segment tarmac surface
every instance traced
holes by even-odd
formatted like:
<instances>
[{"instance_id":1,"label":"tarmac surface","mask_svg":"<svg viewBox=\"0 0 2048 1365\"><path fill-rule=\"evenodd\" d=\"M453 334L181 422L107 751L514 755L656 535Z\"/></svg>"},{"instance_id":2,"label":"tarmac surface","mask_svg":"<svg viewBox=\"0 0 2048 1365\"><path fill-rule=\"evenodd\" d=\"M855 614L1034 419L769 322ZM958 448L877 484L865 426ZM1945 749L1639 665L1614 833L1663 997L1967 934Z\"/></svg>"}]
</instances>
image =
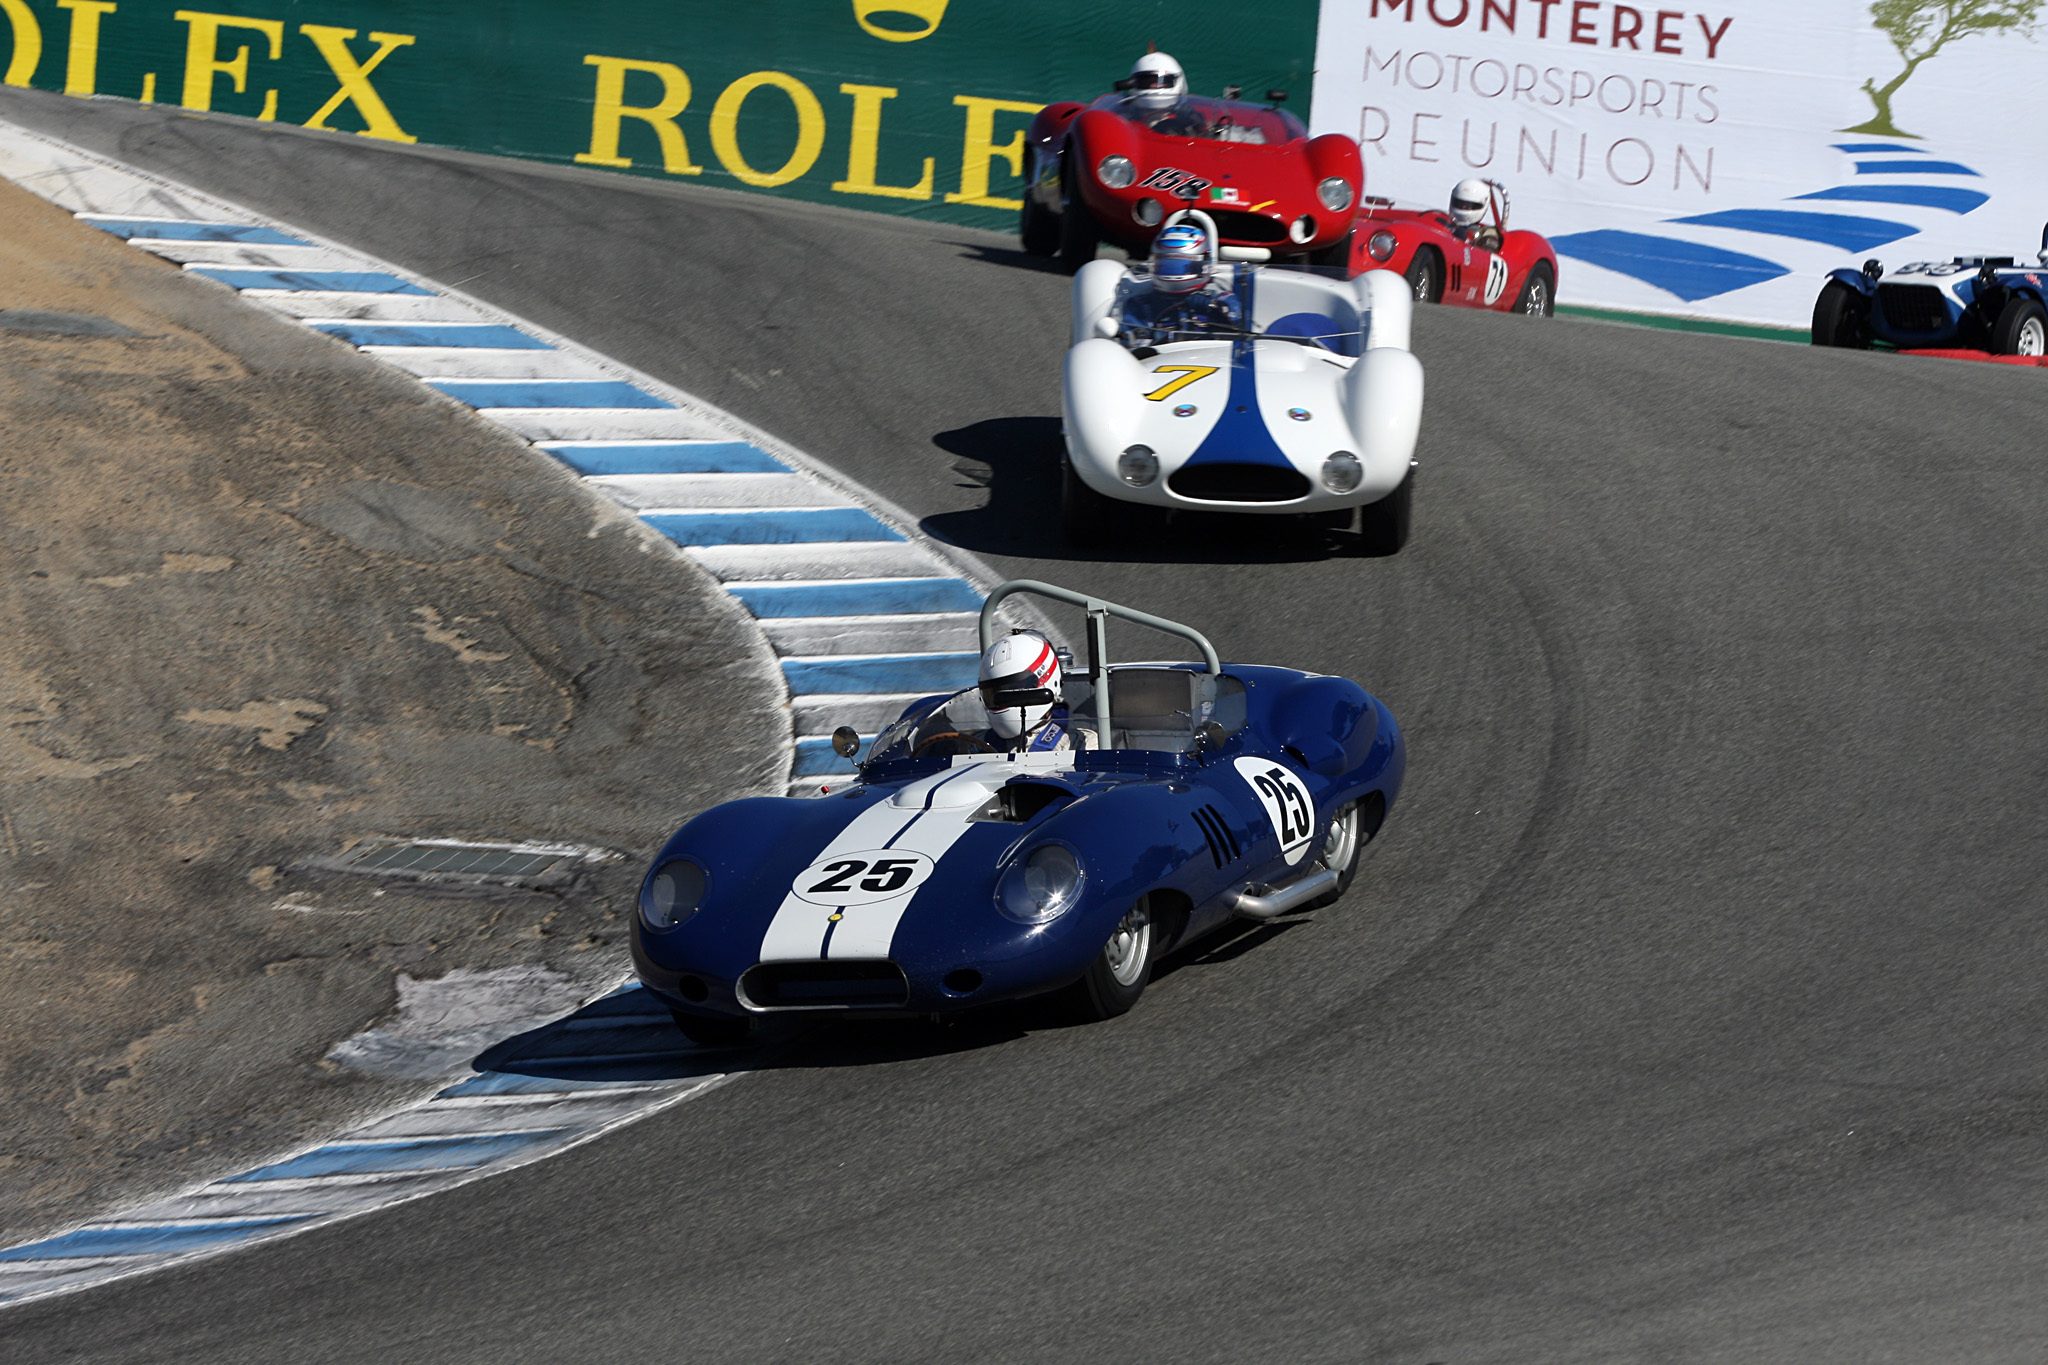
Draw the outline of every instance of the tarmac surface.
<instances>
[{"instance_id":1,"label":"tarmac surface","mask_svg":"<svg viewBox=\"0 0 2048 1365\"><path fill-rule=\"evenodd\" d=\"M1388 701L1411 738L1409 784L1351 895L1337 907L1206 945L1169 965L1131 1016L1096 1028L854 1029L762 1055L755 1075L548 1163L278 1245L11 1312L0 1320L11 1360L449 1362L641 1355L803 1361L2038 1361L2048 1340L2041 1225L2048 1208L2044 761L2041 377L2029 371L1431 308L1415 324L1429 385L1413 541L1393 559L1359 558L1338 534L1186 524L1106 560L1071 556L1056 541L1057 372L1068 283L994 236L669 185L5 91L0 114L429 273L723 405L862 481L990 562L1195 624L1232 657L1351 674Z\"/></svg>"}]
</instances>

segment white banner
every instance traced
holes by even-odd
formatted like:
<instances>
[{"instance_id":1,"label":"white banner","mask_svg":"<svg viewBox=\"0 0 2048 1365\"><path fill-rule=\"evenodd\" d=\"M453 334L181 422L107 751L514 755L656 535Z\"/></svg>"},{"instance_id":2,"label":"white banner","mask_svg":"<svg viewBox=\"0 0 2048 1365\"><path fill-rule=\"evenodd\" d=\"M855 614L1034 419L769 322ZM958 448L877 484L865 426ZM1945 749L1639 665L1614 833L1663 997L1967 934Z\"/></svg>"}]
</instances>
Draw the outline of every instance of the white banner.
<instances>
[{"instance_id":1,"label":"white banner","mask_svg":"<svg viewBox=\"0 0 2048 1365\"><path fill-rule=\"evenodd\" d=\"M1512 194L1512 226L1545 233L1560 254L1559 299L1565 303L1804 327L1826 271L1877 256L1888 266L1969 253L2034 258L2048 211L2048 163L2036 133L2048 108L2048 65L2031 36L2044 0L1707 0L1705 9L1582 0L1323 0L1312 128L1357 136L1365 152L1367 191L1409 205L1445 205L1452 185L1468 175L1502 181Z\"/></svg>"}]
</instances>

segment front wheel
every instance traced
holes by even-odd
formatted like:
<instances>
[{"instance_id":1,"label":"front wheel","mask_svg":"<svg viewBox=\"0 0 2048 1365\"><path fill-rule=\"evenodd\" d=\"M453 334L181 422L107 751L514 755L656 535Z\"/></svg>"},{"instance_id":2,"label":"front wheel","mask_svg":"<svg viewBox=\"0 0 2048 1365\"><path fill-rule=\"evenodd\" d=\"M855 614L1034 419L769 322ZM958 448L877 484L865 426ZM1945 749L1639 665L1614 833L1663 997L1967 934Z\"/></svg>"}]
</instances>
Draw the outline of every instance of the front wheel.
<instances>
[{"instance_id":1,"label":"front wheel","mask_svg":"<svg viewBox=\"0 0 2048 1365\"><path fill-rule=\"evenodd\" d=\"M1997 354L2034 357L2041 357L2048 353L2048 312L2038 300L2024 295L2015 295L2008 300L2001 311L1992 332L1992 351Z\"/></svg>"},{"instance_id":2,"label":"front wheel","mask_svg":"<svg viewBox=\"0 0 2048 1365\"><path fill-rule=\"evenodd\" d=\"M1061 246L1061 224L1058 216L1044 205L1038 197L1036 182L1027 180L1023 196L1019 227L1022 249L1029 254L1042 257L1053 257Z\"/></svg>"},{"instance_id":3,"label":"front wheel","mask_svg":"<svg viewBox=\"0 0 2048 1365\"><path fill-rule=\"evenodd\" d=\"M1443 273L1440 259L1433 249L1424 247L1417 250L1404 275L1412 290L1416 302L1434 303L1440 301L1442 293Z\"/></svg>"},{"instance_id":4,"label":"front wheel","mask_svg":"<svg viewBox=\"0 0 2048 1365\"><path fill-rule=\"evenodd\" d=\"M1531 270L1514 307L1515 312L1530 316L1553 316L1555 299L1554 275L1548 262L1538 262Z\"/></svg>"},{"instance_id":5,"label":"front wheel","mask_svg":"<svg viewBox=\"0 0 2048 1365\"><path fill-rule=\"evenodd\" d=\"M1127 1013L1141 996L1150 977L1156 940L1147 903L1142 899L1126 913L1080 980L1068 989L1068 1002L1080 1022L1099 1022Z\"/></svg>"},{"instance_id":6,"label":"front wheel","mask_svg":"<svg viewBox=\"0 0 2048 1365\"><path fill-rule=\"evenodd\" d=\"M1869 300L1857 290L1837 280L1830 280L1823 288L1814 307L1811 328L1812 345L1821 346L1868 349L1870 340L1868 323L1870 310Z\"/></svg>"},{"instance_id":7,"label":"front wheel","mask_svg":"<svg viewBox=\"0 0 2048 1365\"><path fill-rule=\"evenodd\" d=\"M1360 509L1360 527L1361 549L1367 556L1384 557L1398 553L1408 541L1412 522L1412 499L1416 472L1412 466L1398 486L1385 497Z\"/></svg>"},{"instance_id":8,"label":"front wheel","mask_svg":"<svg viewBox=\"0 0 2048 1365\"><path fill-rule=\"evenodd\" d=\"M1077 274L1083 266L1096 258L1100 237L1097 227L1081 195L1068 185L1062 195L1062 211L1059 215L1057 257L1061 269L1069 275Z\"/></svg>"},{"instance_id":9,"label":"front wheel","mask_svg":"<svg viewBox=\"0 0 2048 1365\"><path fill-rule=\"evenodd\" d=\"M1073 468L1069 458L1061 461L1062 477L1061 506L1063 535L1070 543L1079 548L1095 548L1105 545L1111 536L1118 505L1083 481Z\"/></svg>"}]
</instances>

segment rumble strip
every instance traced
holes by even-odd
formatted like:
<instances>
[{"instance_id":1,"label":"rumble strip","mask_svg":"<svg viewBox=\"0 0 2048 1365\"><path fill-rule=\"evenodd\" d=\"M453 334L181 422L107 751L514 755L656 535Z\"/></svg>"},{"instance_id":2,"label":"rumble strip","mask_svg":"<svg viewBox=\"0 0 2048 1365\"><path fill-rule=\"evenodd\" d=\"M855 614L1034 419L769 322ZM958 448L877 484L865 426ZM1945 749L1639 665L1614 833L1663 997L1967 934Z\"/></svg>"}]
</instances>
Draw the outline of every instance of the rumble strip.
<instances>
[{"instance_id":1,"label":"rumble strip","mask_svg":"<svg viewBox=\"0 0 2048 1365\"><path fill-rule=\"evenodd\" d=\"M788 688L792 722L791 794L809 794L851 766L830 749L829 730L848 723L871 737L913 697L973 685L978 660L976 618L992 573L965 555L943 559L905 515L733 415L469 296L223 201L0 122L0 174L106 231L411 374L575 471L592 492L620 504L714 576L757 621ZM705 1092L730 1077L707 1069L646 992L626 987L579 1012L509 1071L472 1074L416 1105L306 1152L38 1242L0 1250L0 1305L36 1299L313 1227L528 1163Z\"/></svg>"}]
</instances>

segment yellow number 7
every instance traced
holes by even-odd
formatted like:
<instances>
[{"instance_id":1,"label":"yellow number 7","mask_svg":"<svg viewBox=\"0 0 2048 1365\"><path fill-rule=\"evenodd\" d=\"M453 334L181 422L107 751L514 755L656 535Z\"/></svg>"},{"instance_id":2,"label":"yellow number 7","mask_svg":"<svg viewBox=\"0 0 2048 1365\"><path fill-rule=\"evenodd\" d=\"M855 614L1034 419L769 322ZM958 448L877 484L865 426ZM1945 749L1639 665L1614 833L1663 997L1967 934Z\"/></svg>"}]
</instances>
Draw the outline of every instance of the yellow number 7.
<instances>
[{"instance_id":1,"label":"yellow number 7","mask_svg":"<svg viewBox=\"0 0 2048 1365\"><path fill-rule=\"evenodd\" d=\"M1180 376L1143 397L1152 401L1162 401L1185 387L1217 372L1219 367L1169 365L1159 367L1152 372L1157 375L1179 372Z\"/></svg>"}]
</instances>

